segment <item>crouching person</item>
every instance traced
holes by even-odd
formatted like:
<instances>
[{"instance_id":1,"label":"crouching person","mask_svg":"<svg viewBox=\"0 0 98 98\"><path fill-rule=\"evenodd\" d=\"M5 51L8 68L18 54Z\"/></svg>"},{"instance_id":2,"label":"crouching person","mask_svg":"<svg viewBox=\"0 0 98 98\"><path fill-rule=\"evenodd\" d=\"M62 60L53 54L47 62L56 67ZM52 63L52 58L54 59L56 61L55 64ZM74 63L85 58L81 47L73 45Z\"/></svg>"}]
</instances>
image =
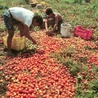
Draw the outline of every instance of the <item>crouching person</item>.
<instances>
[{"instance_id":1,"label":"crouching person","mask_svg":"<svg viewBox=\"0 0 98 98\"><path fill-rule=\"evenodd\" d=\"M51 30L49 30L46 32L48 35L52 35L55 31L56 32L60 33L61 25L62 22L63 24L63 20L61 15L57 12L52 12L54 11L50 8L47 8L45 12L47 16L46 19L47 17L47 25L48 27L47 28L51 27Z\"/></svg>"}]
</instances>

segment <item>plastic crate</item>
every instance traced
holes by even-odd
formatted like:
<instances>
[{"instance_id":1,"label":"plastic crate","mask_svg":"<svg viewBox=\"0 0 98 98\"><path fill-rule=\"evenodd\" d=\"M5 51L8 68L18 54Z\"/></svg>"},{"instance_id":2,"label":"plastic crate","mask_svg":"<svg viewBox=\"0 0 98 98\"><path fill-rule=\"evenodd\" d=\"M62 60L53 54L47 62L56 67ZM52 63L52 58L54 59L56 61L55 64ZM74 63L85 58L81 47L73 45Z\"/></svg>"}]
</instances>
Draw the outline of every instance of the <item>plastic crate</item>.
<instances>
[{"instance_id":1,"label":"plastic crate","mask_svg":"<svg viewBox=\"0 0 98 98\"><path fill-rule=\"evenodd\" d=\"M17 51L23 50L26 46L26 39L23 35L23 37L18 36L14 36L12 40L11 50L12 49L13 49ZM7 36L5 36L2 38L3 42L4 48L7 48Z\"/></svg>"},{"instance_id":2,"label":"plastic crate","mask_svg":"<svg viewBox=\"0 0 98 98\"><path fill-rule=\"evenodd\" d=\"M80 26L76 26L74 29L74 35L82 38L86 40L92 39L91 38L93 34L93 30L86 29L79 25Z\"/></svg>"}]
</instances>

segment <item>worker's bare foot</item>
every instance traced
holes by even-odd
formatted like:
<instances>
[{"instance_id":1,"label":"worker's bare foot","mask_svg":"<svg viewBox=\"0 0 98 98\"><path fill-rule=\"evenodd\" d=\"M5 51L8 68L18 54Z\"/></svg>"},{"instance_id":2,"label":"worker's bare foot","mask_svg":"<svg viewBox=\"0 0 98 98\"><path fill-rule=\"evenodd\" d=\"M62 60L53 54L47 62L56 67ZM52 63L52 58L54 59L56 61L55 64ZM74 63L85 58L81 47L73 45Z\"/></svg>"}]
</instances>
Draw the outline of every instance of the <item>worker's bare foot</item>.
<instances>
[{"instance_id":1,"label":"worker's bare foot","mask_svg":"<svg viewBox=\"0 0 98 98\"><path fill-rule=\"evenodd\" d=\"M8 52L7 55L9 57L15 57L13 56L15 55L10 52Z\"/></svg>"}]
</instances>

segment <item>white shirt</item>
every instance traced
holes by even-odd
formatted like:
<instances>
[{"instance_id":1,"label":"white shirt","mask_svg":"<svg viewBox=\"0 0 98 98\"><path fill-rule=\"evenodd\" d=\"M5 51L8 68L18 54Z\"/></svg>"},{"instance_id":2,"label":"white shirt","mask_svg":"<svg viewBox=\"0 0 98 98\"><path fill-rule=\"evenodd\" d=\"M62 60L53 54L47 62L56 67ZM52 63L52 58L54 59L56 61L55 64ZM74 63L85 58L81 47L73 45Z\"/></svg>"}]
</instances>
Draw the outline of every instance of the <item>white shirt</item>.
<instances>
[{"instance_id":1,"label":"white shirt","mask_svg":"<svg viewBox=\"0 0 98 98\"><path fill-rule=\"evenodd\" d=\"M10 13L12 14L13 18L21 22L29 27L30 27L31 23L32 25L32 20L34 16L34 13L31 11L27 9L19 7L11 7L13 8L9 8Z\"/></svg>"}]
</instances>

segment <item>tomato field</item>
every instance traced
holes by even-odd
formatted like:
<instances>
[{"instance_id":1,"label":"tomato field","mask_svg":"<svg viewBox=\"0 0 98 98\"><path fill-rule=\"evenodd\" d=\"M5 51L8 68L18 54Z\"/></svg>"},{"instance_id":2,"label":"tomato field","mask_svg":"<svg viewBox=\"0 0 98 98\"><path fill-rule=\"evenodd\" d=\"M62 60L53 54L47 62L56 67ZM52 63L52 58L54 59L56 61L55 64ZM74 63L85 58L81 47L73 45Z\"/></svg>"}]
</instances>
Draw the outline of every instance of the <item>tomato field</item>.
<instances>
[{"instance_id":1,"label":"tomato field","mask_svg":"<svg viewBox=\"0 0 98 98\"><path fill-rule=\"evenodd\" d=\"M90 0L90 2L86 2L86 0L82 0L82 2L73 2L76 0L20 0L22 1L18 0L8 0L8 2L5 0L1 0L0 9L0 98L98 98L98 11L97 6L98 8L98 4L97 0ZM3 12L6 7L11 7L13 6L21 6L36 12L37 13L38 11L40 15L44 16L43 12L47 6L52 7L54 11L56 11L60 13L66 22L70 23L72 27L71 32L73 35L75 26L80 25L85 28L88 29L92 29L94 33L93 34L92 38L89 40L85 40L79 37L73 36L66 38L62 38L60 34L55 34L51 36L46 35L45 30L41 30L37 28L35 28L36 32L30 31L31 32L31 36L34 37L38 44L38 46L34 47L31 42L27 42L28 47L24 50L18 52L14 51L13 53L15 53L15 57L11 58L7 57L6 54L6 49L4 49L2 41L2 37L6 35L7 33L3 20ZM42 3L44 8L40 9L35 8L37 7L32 8L30 4L31 1L35 1L38 3Z\"/></svg>"}]
</instances>

